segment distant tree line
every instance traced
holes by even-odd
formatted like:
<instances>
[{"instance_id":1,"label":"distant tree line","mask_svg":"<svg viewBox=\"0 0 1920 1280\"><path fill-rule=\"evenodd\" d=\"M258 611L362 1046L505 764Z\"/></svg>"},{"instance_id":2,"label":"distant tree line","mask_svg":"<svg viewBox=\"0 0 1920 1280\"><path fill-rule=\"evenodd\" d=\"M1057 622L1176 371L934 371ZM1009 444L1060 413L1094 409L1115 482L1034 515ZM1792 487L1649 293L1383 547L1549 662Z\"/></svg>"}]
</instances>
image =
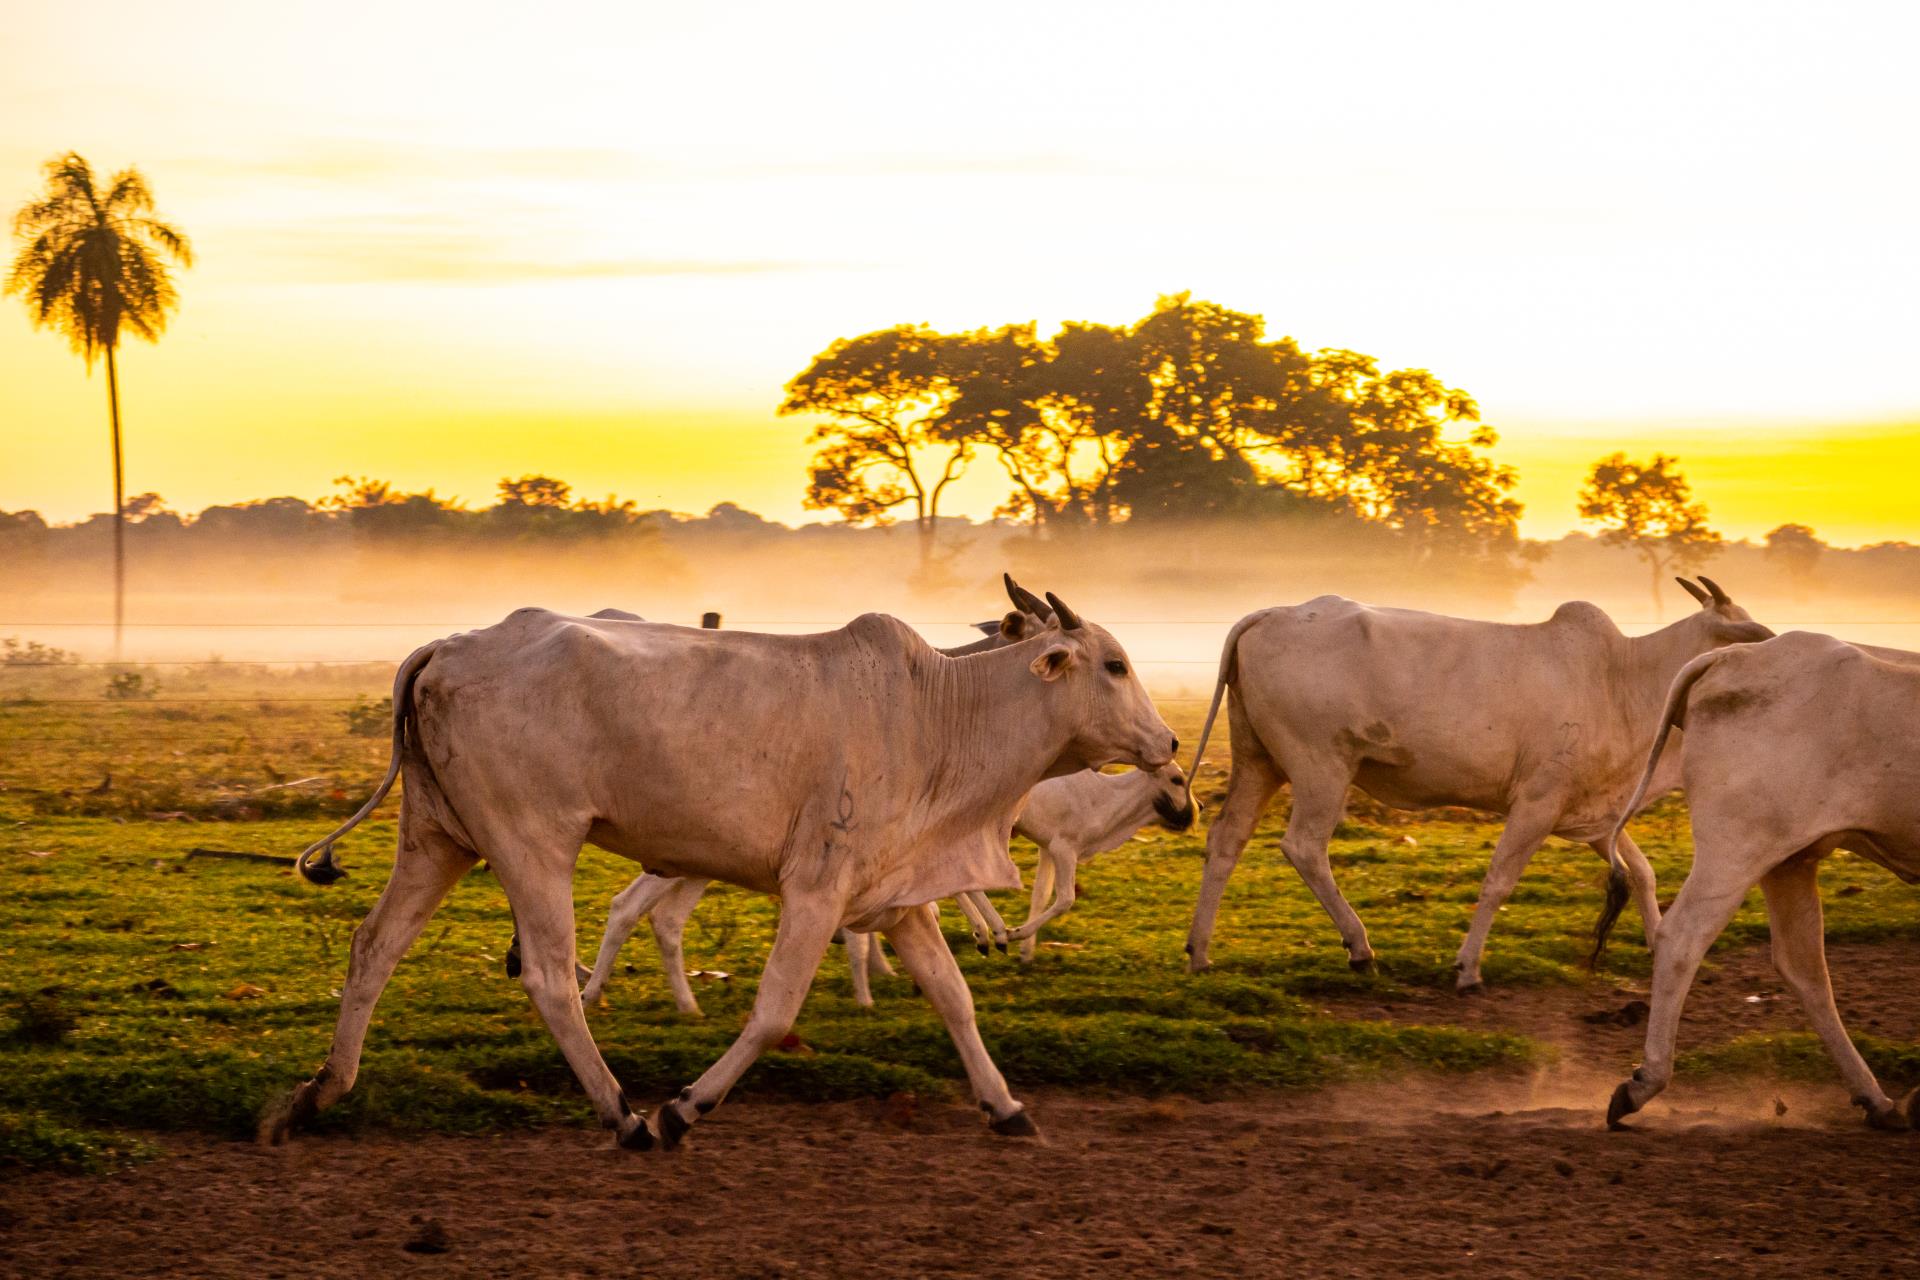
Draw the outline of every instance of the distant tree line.
<instances>
[{"instance_id":1,"label":"distant tree line","mask_svg":"<svg viewBox=\"0 0 1920 1280\"><path fill-rule=\"evenodd\" d=\"M910 521L925 569L942 531L971 525L941 512L941 501L971 465L996 464L1007 485L994 518L1042 541L1130 526L1148 533L1176 520L1294 526L1336 536L1365 554L1440 556L1475 573L1519 581L1522 562L1545 548L1520 541L1514 471L1488 456L1496 440L1470 396L1423 370L1382 371L1374 358L1344 350L1305 351L1291 338L1267 338L1263 318L1177 293L1131 325L1072 322L1046 338L1030 323L953 334L907 324L835 341L789 383L778 411L814 417L804 503L844 519L792 530L727 502L700 517L640 508L632 500L578 498L566 481L539 474L502 479L486 507L364 476L343 476L317 501L285 496L177 514L155 492L132 496L113 513L54 529L33 512L0 513L0 557L83 551L120 525L144 548L178 543L222 551L292 541L541 543L615 537L631 543L716 536L831 536ZM1595 462L1577 499L1580 518L1598 528L1600 544L1632 550L1647 567L1656 610L1664 604L1669 575L1697 572L1726 545L1672 456L1637 461L1617 453ZM1826 547L1808 525L1787 523L1766 534L1766 554L1804 594Z\"/></svg>"}]
</instances>

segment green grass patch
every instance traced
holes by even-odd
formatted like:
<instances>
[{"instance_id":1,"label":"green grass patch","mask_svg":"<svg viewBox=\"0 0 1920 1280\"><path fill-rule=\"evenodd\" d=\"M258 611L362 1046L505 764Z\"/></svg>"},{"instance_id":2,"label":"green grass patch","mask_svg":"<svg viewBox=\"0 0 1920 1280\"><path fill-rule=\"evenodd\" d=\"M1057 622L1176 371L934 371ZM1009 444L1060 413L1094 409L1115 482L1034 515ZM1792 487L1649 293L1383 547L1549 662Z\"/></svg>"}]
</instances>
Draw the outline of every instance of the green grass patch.
<instances>
[{"instance_id":1,"label":"green grass patch","mask_svg":"<svg viewBox=\"0 0 1920 1280\"><path fill-rule=\"evenodd\" d=\"M96 1174L109 1172L157 1155L159 1150L150 1143L131 1136L72 1126L37 1112L24 1112L0 1108L0 1176L8 1172L50 1170Z\"/></svg>"},{"instance_id":2,"label":"green grass patch","mask_svg":"<svg viewBox=\"0 0 1920 1280\"><path fill-rule=\"evenodd\" d=\"M1676 1071L1701 1075L1743 1075L1825 1082L1836 1080L1836 1067L1819 1038L1811 1032L1787 1032L1779 1033L1751 1033L1719 1045L1677 1055ZM1892 1041L1873 1036L1853 1035L1851 1039L1884 1087L1896 1095L1905 1089L1920 1084L1920 1044Z\"/></svg>"}]
</instances>

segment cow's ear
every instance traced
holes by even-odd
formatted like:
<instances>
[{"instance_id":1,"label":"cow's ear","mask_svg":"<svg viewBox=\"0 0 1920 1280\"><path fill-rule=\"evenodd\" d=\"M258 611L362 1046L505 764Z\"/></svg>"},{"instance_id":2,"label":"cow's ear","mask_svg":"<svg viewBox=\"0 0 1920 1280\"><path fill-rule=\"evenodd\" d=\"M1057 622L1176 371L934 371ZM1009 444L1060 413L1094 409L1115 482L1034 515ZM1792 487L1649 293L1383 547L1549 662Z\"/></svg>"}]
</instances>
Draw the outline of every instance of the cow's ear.
<instances>
[{"instance_id":1,"label":"cow's ear","mask_svg":"<svg viewBox=\"0 0 1920 1280\"><path fill-rule=\"evenodd\" d=\"M1016 641L1021 639L1027 634L1027 617L1019 611L1009 611L998 623L998 633L1007 640Z\"/></svg>"},{"instance_id":2,"label":"cow's ear","mask_svg":"<svg viewBox=\"0 0 1920 1280\"><path fill-rule=\"evenodd\" d=\"M1057 643L1050 646L1033 660L1030 668L1036 676L1048 681L1057 680L1067 671L1074 661L1073 650L1066 645Z\"/></svg>"}]
</instances>

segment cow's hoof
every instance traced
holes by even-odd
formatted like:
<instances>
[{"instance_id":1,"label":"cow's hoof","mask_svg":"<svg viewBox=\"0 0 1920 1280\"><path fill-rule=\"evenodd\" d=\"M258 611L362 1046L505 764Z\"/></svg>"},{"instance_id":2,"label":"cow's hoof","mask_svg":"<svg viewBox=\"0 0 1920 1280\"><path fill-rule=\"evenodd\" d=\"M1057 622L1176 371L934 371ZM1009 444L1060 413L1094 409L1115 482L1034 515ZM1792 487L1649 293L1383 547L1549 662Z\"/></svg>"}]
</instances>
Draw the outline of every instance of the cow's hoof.
<instances>
[{"instance_id":1,"label":"cow's hoof","mask_svg":"<svg viewBox=\"0 0 1920 1280\"><path fill-rule=\"evenodd\" d=\"M658 1109L655 1119L659 1132L659 1143L662 1150L669 1151L677 1149L691 1127L691 1123L681 1116L675 1103L669 1102Z\"/></svg>"},{"instance_id":2,"label":"cow's hoof","mask_svg":"<svg viewBox=\"0 0 1920 1280\"><path fill-rule=\"evenodd\" d=\"M1470 983L1456 986L1456 995L1464 997L1474 997L1486 995L1487 989L1483 980L1476 980Z\"/></svg>"},{"instance_id":3,"label":"cow's hoof","mask_svg":"<svg viewBox=\"0 0 1920 1280\"><path fill-rule=\"evenodd\" d=\"M1352 971L1358 974L1371 975L1377 973L1378 967L1375 958L1371 956L1361 958L1349 958L1349 966Z\"/></svg>"},{"instance_id":4,"label":"cow's hoof","mask_svg":"<svg viewBox=\"0 0 1920 1280\"><path fill-rule=\"evenodd\" d=\"M1862 1107L1868 1127L1885 1132L1906 1132L1912 1127L1908 1115L1903 1114L1899 1106L1891 1103L1883 1109L1875 1109L1867 1099L1854 1099L1855 1105Z\"/></svg>"},{"instance_id":5,"label":"cow's hoof","mask_svg":"<svg viewBox=\"0 0 1920 1280\"><path fill-rule=\"evenodd\" d=\"M1640 1108L1633 1100L1631 1092L1631 1082L1622 1082L1612 1094L1607 1111L1607 1125L1610 1130L1621 1130L1625 1128L1622 1122L1624 1118L1636 1112Z\"/></svg>"},{"instance_id":6,"label":"cow's hoof","mask_svg":"<svg viewBox=\"0 0 1920 1280\"><path fill-rule=\"evenodd\" d=\"M1039 1137L1039 1131L1024 1109L1023 1107L1007 1116L990 1122L990 1129L997 1135L1010 1137Z\"/></svg>"},{"instance_id":7,"label":"cow's hoof","mask_svg":"<svg viewBox=\"0 0 1920 1280\"><path fill-rule=\"evenodd\" d=\"M617 1145L623 1149L633 1151L650 1151L655 1145L655 1138L644 1117L629 1115L622 1129L617 1135Z\"/></svg>"}]
</instances>

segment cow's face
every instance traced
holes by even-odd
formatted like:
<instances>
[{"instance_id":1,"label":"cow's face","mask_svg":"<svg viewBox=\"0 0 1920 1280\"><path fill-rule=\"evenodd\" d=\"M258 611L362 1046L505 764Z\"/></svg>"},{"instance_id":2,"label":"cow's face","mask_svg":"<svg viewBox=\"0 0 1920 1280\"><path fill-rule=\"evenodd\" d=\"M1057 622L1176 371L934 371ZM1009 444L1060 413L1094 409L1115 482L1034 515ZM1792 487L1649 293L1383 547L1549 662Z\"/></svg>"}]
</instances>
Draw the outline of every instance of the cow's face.
<instances>
[{"instance_id":1,"label":"cow's face","mask_svg":"<svg viewBox=\"0 0 1920 1280\"><path fill-rule=\"evenodd\" d=\"M1771 629L1755 621L1747 611L1732 600L1722 588L1711 579L1701 576L1697 585L1683 578L1676 579L1701 606L1697 619L1707 629L1712 647L1771 639L1775 634Z\"/></svg>"},{"instance_id":2,"label":"cow's face","mask_svg":"<svg viewBox=\"0 0 1920 1280\"><path fill-rule=\"evenodd\" d=\"M1154 772L1156 783L1153 804L1159 824L1167 830L1178 832L1188 830L1194 822L1195 814L1189 780L1177 763L1171 763Z\"/></svg>"},{"instance_id":3,"label":"cow's face","mask_svg":"<svg viewBox=\"0 0 1920 1280\"><path fill-rule=\"evenodd\" d=\"M1171 763L1178 743L1141 684L1124 649L1103 628L1084 622L1049 594L1060 623L1059 631L1042 636L1046 646L1032 659L1031 670L1037 678L1060 685L1062 713L1069 717L1073 737L1060 763L1061 772L1121 763L1155 771Z\"/></svg>"}]
</instances>

